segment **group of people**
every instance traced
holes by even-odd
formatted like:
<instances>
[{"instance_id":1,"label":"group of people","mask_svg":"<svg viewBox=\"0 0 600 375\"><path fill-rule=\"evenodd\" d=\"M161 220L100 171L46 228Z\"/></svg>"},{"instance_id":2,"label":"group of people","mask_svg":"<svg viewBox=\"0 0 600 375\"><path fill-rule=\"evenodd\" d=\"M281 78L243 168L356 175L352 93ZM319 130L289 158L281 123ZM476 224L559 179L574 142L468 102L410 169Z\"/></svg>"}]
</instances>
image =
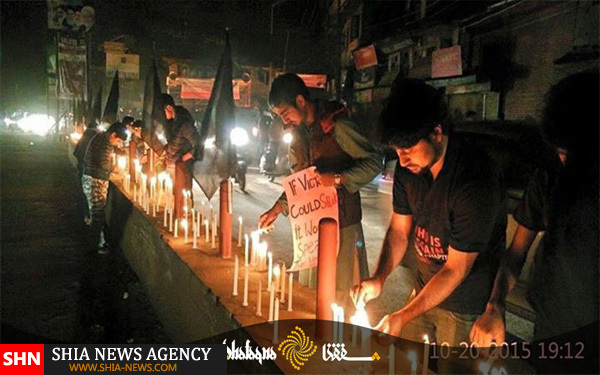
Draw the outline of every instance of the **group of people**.
<instances>
[{"instance_id":1,"label":"group of people","mask_svg":"<svg viewBox=\"0 0 600 375\"><path fill-rule=\"evenodd\" d=\"M425 334L433 341L457 347L463 343L477 343L481 348L505 341L505 299L518 278L528 251L537 233L545 230L543 245L536 254L529 298L536 313L535 339L545 339L592 325L597 339L598 306L598 128L598 72L577 74L562 80L548 92L542 127L547 142L555 149L555 160L534 173L514 216L518 226L510 245L506 248L507 202L502 173L489 154L451 131L444 94L420 80L399 78L394 82L379 118L381 144L393 148L398 156L393 189L393 213L383 244L375 272L369 275L361 222L362 214L359 190L375 178L383 168L382 158L343 104L333 101L313 100L302 78L292 73L280 75L273 81L269 96L270 109L287 126L292 126L293 139L289 146L289 159L292 172L315 166L323 186L334 186L338 193L340 239L337 263L337 290L350 291L349 297L356 305L365 304L379 296L387 278L402 261L408 248L414 248L418 264L414 289L403 308L386 315L375 328L394 337L421 342ZM102 132L89 125L75 151L91 218L87 223L100 228L99 247L106 247L102 230L108 183L112 170L111 153L128 139L127 128L131 134L129 152L144 163L148 148L142 122L127 117ZM200 140L193 118L185 108L176 106L171 96L163 94L167 144L161 156L174 180L175 216L181 217L182 189L191 190L193 165ZM287 197L283 194L259 219L259 227L268 227L282 214L288 214ZM450 368L440 368L439 372L462 373L460 365Z\"/></svg>"},{"instance_id":2,"label":"group of people","mask_svg":"<svg viewBox=\"0 0 600 375\"><path fill-rule=\"evenodd\" d=\"M543 131L556 159L535 172L514 217L518 225L510 246L506 250L507 202L502 172L487 153L451 131L444 94L419 79L396 79L379 118L381 143L395 149L398 159L393 185L393 212L375 272L369 277L362 233L359 189L381 172L381 158L340 103L312 100L302 80L294 74L284 74L274 79L269 96L270 109L287 125L293 127L293 140L288 149L292 172L315 165L324 186L335 186L338 192L340 241L337 265L337 289L348 292L355 304L365 304L379 296L387 278L402 261L412 241L418 264L414 288L403 308L385 316L374 328L387 334L382 341L400 337L421 343L425 334L430 341L458 347L463 343L487 347L504 343L506 296L515 284L537 231L546 231L543 244L536 254L529 298L536 313L534 340L554 338L581 328L591 330L597 346L599 305L598 242L598 142L600 122L598 115L598 73L575 74L561 81L548 92L543 120ZM281 214L288 214L285 194L258 220L261 227L267 227ZM441 373L468 373L474 370L470 361L451 361L437 369ZM560 372L560 365L546 360L546 368L537 364L539 372ZM597 352L592 349L587 354L595 355L595 360L579 361L579 366L598 365ZM574 369L572 362L562 369Z\"/></svg>"},{"instance_id":3,"label":"group of people","mask_svg":"<svg viewBox=\"0 0 600 375\"><path fill-rule=\"evenodd\" d=\"M150 149L150 133L144 130L144 122L129 116L123 117L122 121L111 124L105 131L101 131L98 124L94 121L89 123L77 144L73 153L78 163L78 171L86 200L84 216L84 223L90 227L92 242L97 248L99 254L108 254L109 246L105 236L105 208L107 200L109 182L111 175L123 172L115 166L113 154L129 155L130 161L137 160L146 172L164 169L170 174L173 182L175 200L174 211L175 217L181 219L183 215L183 190L192 191L192 179L193 161L197 158L196 154L200 136L193 117L185 108L175 105L173 98L168 94L162 94L161 98L166 120L164 125L167 142L163 148L154 151ZM129 164L131 176L135 176L134 163ZM128 141L127 147L122 146Z\"/></svg>"}]
</instances>

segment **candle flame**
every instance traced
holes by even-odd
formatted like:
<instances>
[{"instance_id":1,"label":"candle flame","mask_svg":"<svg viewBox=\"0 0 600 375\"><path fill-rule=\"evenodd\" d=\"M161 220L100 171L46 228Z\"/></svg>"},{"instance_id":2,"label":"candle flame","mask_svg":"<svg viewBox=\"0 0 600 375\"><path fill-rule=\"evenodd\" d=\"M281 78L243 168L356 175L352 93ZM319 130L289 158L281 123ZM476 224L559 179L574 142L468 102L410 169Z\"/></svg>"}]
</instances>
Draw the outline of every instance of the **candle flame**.
<instances>
[{"instance_id":1,"label":"candle flame","mask_svg":"<svg viewBox=\"0 0 600 375\"><path fill-rule=\"evenodd\" d=\"M121 155L118 159L117 163L118 167L119 168L124 170L126 167L127 161L126 157L122 156Z\"/></svg>"},{"instance_id":2,"label":"candle flame","mask_svg":"<svg viewBox=\"0 0 600 375\"><path fill-rule=\"evenodd\" d=\"M186 219L183 219L181 222L182 227L185 229L187 229L188 225L188 223Z\"/></svg>"},{"instance_id":3,"label":"candle flame","mask_svg":"<svg viewBox=\"0 0 600 375\"><path fill-rule=\"evenodd\" d=\"M238 220L240 224L241 223L243 222L242 216L239 216Z\"/></svg>"},{"instance_id":4,"label":"candle flame","mask_svg":"<svg viewBox=\"0 0 600 375\"><path fill-rule=\"evenodd\" d=\"M356 311L354 315L350 318L350 322L354 325L355 325L367 328L371 328L369 319L366 311L364 307L364 304L358 304L356 307Z\"/></svg>"},{"instance_id":5,"label":"candle flame","mask_svg":"<svg viewBox=\"0 0 600 375\"><path fill-rule=\"evenodd\" d=\"M273 268L273 275L276 276L280 276L281 270L280 272L280 267L281 266L277 265Z\"/></svg>"},{"instance_id":6,"label":"candle flame","mask_svg":"<svg viewBox=\"0 0 600 375\"><path fill-rule=\"evenodd\" d=\"M429 338L427 334L426 333L423 337L423 339L425 343L425 344L429 344Z\"/></svg>"}]
</instances>

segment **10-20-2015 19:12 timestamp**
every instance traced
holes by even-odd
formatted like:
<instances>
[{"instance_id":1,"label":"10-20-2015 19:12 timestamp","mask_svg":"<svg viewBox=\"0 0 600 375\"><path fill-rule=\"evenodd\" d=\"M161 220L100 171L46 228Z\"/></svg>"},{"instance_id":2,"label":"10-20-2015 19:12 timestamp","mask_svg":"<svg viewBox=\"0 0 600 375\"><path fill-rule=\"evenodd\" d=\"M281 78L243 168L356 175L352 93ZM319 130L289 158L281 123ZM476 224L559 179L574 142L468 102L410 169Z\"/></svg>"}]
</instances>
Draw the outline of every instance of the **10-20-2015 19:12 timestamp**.
<instances>
[{"instance_id":1,"label":"10-20-2015 19:12 timestamp","mask_svg":"<svg viewBox=\"0 0 600 375\"><path fill-rule=\"evenodd\" d=\"M455 356L460 359L477 359L481 357L489 358L514 359L519 359L526 360L531 358L533 349L535 351L534 355L537 355L537 359L543 360L550 359L584 359L583 353L585 345L581 342L566 342L562 344L555 342L543 342L533 343L525 341L508 343L504 341L500 346L494 343L489 347L481 348L475 343L460 342L459 347L450 347L448 343L444 342L438 345L435 341L431 343L431 357L435 359L445 359L451 356Z\"/></svg>"}]
</instances>

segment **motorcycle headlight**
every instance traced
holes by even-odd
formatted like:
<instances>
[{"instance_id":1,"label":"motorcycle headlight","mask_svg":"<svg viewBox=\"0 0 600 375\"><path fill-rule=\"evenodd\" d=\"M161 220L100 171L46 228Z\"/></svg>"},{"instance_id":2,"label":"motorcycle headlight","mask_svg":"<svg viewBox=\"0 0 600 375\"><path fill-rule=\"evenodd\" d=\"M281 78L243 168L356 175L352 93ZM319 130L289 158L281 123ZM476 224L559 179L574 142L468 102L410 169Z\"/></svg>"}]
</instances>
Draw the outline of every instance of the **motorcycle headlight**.
<instances>
[{"instance_id":1,"label":"motorcycle headlight","mask_svg":"<svg viewBox=\"0 0 600 375\"><path fill-rule=\"evenodd\" d=\"M293 138L293 137L292 133L285 133L283 136L283 142L286 144L290 144L292 142Z\"/></svg>"},{"instance_id":2,"label":"motorcycle headlight","mask_svg":"<svg viewBox=\"0 0 600 375\"><path fill-rule=\"evenodd\" d=\"M246 130L239 127L235 127L232 131L231 130L230 137L232 144L238 147L246 145L249 141L249 137L247 132Z\"/></svg>"}]
</instances>

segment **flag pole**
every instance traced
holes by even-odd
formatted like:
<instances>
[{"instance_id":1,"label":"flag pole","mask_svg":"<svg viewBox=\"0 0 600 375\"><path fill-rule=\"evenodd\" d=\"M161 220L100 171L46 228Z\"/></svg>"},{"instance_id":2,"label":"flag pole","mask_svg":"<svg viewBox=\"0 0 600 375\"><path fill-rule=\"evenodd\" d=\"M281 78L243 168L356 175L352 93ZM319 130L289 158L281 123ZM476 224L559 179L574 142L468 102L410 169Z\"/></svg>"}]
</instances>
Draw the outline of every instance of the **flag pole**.
<instances>
[{"instance_id":1,"label":"flag pole","mask_svg":"<svg viewBox=\"0 0 600 375\"><path fill-rule=\"evenodd\" d=\"M232 255L232 212L231 208L232 202L230 199L230 190L231 186L229 178L220 182L219 218L220 230L219 234L220 256L224 259L230 259Z\"/></svg>"}]
</instances>

